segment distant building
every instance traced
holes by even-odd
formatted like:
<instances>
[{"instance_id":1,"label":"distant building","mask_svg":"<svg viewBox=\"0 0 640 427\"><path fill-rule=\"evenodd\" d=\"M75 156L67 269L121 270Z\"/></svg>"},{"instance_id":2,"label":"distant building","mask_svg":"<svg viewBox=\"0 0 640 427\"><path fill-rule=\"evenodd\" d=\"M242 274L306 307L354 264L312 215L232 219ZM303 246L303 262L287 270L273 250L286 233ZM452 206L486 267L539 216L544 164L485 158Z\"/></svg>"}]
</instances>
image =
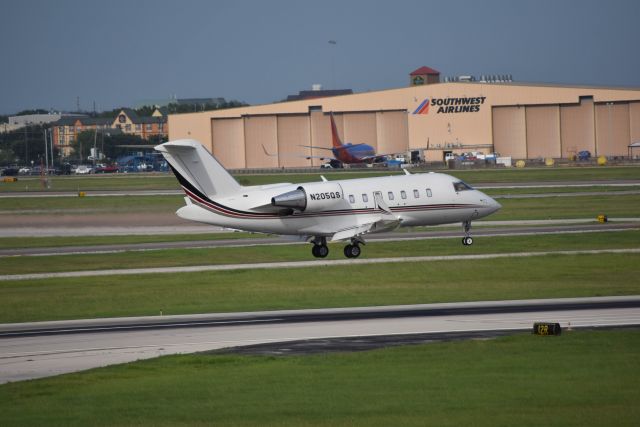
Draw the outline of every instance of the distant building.
<instances>
[{"instance_id":1,"label":"distant building","mask_svg":"<svg viewBox=\"0 0 640 427\"><path fill-rule=\"evenodd\" d=\"M49 124L57 121L63 118L86 117L85 115L64 113L49 113L47 114L34 114L14 116L9 116L7 124L3 124L0 127L0 132L9 132L17 130L27 126Z\"/></svg>"},{"instance_id":2,"label":"distant building","mask_svg":"<svg viewBox=\"0 0 640 427\"><path fill-rule=\"evenodd\" d=\"M68 156L71 151L71 146L76 140L79 134L84 131L98 130L105 133L121 133L139 136L144 139L148 139L155 136L164 137L168 136L167 117L167 112L166 108L156 108L151 117L141 117L134 110L127 108L122 108L115 118L69 117L62 118L52 125L54 143L61 151L63 156Z\"/></svg>"},{"instance_id":3,"label":"distant building","mask_svg":"<svg viewBox=\"0 0 640 427\"><path fill-rule=\"evenodd\" d=\"M327 92L311 91L314 96L295 101L206 112L169 115L170 139L190 138L200 141L227 168L241 169L321 166L328 150L332 145L330 117L334 117L336 129L343 141L371 145L379 153L409 153L427 161L443 161L453 155L472 152L485 154L496 153L514 159L573 159L582 151L589 151L592 156L624 157L631 156L632 144L640 140L640 88L624 88L513 82L510 75L482 76L479 81L467 76L458 76L457 80L439 83L440 72L428 67L422 67L410 73L411 85L406 87L339 96L328 96ZM265 150L275 155L266 157Z\"/></svg>"},{"instance_id":4,"label":"distant building","mask_svg":"<svg viewBox=\"0 0 640 427\"><path fill-rule=\"evenodd\" d=\"M432 68L425 66L423 66L410 73L410 86L416 86L428 84L434 84L440 82L440 72Z\"/></svg>"},{"instance_id":5,"label":"distant building","mask_svg":"<svg viewBox=\"0 0 640 427\"><path fill-rule=\"evenodd\" d=\"M133 109L123 108L118 114L111 124L112 128L120 129L123 133L128 134L136 135L144 139L148 139L154 136L168 136L167 123L167 116L157 107L150 117L140 117Z\"/></svg>"},{"instance_id":6,"label":"distant building","mask_svg":"<svg viewBox=\"0 0 640 427\"><path fill-rule=\"evenodd\" d=\"M326 90L322 89L321 85L317 84L312 86L312 90L305 90L301 91L296 95L289 95L285 101L295 101L313 99L329 97L354 94L351 89L338 89Z\"/></svg>"}]
</instances>

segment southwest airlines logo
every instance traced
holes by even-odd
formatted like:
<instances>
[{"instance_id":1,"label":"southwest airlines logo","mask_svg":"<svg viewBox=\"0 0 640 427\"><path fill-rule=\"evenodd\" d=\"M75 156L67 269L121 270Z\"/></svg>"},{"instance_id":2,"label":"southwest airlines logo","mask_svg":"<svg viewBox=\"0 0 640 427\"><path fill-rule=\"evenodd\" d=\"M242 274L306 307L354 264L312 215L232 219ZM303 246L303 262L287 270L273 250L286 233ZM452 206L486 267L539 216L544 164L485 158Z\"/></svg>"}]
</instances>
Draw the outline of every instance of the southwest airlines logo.
<instances>
[{"instance_id":1,"label":"southwest airlines logo","mask_svg":"<svg viewBox=\"0 0 640 427\"><path fill-rule=\"evenodd\" d=\"M430 102L429 98L426 98L417 108L413 113L414 115L417 114L428 114L430 103Z\"/></svg>"},{"instance_id":2,"label":"southwest airlines logo","mask_svg":"<svg viewBox=\"0 0 640 427\"><path fill-rule=\"evenodd\" d=\"M466 113L471 112L479 112L487 97L482 96L480 97L441 98L426 98L416 109L412 114L417 115L425 115L429 113L429 108L432 104L437 109L436 114Z\"/></svg>"}]
</instances>

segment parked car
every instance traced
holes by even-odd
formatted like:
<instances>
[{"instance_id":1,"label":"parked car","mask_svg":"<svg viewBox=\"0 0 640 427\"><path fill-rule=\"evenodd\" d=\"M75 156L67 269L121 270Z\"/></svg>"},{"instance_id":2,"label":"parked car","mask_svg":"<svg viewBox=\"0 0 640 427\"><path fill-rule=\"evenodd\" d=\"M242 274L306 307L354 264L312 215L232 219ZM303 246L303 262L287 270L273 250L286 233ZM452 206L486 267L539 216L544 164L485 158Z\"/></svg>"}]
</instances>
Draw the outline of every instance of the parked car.
<instances>
[{"instance_id":1,"label":"parked car","mask_svg":"<svg viewBox=\"0 0 640 427\"><path fill-rule=\"evenodd\" d=\"M591 154L589 151L585 150L578 152L578 160L579 160L583 161L588 160L591 158Z\"/></svg>"},{"instance_id":2,"label":"parked car","mask_svg":"<svg viewBox=\"0 0 640 427\"><path fill-rule=\"evenodd\" d=\"M88 166L84 165L80 165L76 168L75 173L78 174L89 174L93 172L92 168Z\"/></svg>"},{"instance_id":3,"label":"parked car","mask_svg":"<svg viewBox=\"0 0 640 427\"><path fill-rule=\"evenodd\" d=\"M19 171L19 168L10 166L4 169L3 169L0 175L5 176L14 176L18 175Z\"/></svg>"},{"instance_id":4,"label":"parked car","mask_svg":"<svg viewBox=\"0 0 640 427\"><path fill-rule=\"evenodd\" d=\"M72 170L72 165L68 163L63 163L62 165L58 166L55 170L55 174L58 175L70 175Z\"/></svg>"},{"instance_id":5,"label":"parked car","mask_svg":"<svg viewBox=\"0 0 640 427\"><path fill-rule=\"evenodd\" d=\"M111 166L101 165L95 168L94 172L95 174L106 173L117 173L119 168L115 166Z\"/></svg>"},{"instance_id":6,"label":"parked car","mask_svg":"<svg viewBox=\"0 0 640 427\"><path fill-rule=\"evenodd\" d=\"M31 169L28 167L20 167L18 173L21 175L25 175L30 173Z\"/></svg>"}]
</instances>

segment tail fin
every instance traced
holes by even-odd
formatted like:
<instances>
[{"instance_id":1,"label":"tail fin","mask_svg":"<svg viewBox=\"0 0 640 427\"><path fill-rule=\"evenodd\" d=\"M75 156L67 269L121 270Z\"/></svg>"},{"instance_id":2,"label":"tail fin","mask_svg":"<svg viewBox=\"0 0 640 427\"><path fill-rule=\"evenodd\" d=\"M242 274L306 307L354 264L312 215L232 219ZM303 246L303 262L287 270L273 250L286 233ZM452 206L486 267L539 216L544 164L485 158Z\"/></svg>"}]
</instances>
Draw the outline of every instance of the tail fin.
<instances>
[{"instance_id":1,"label":"tail fin","mask_svg":"<svg viewBox=\"0 0 640 427\"><path fill-rule=\"evenodd\" d=\"M332 144L334 148L342 148L343 146L342 142L339 137L337 129L333 116L331 112L330 118L331 122L332 138Z\"/></svg>"},{"instance_id":2,"label":"tail fin","mask_svg":"<svg viewBox=\"0 0 640 427\"><path fill-rule=\"evenodd\" d=\"M194 189L203 194L210 197L224 197L241 191L242 187L206 149L195 140L184 139L172 141L156 146L155 150L160 152L171 166L174 173L182 185L193 191Z\"/></svg>"}]
</instances>

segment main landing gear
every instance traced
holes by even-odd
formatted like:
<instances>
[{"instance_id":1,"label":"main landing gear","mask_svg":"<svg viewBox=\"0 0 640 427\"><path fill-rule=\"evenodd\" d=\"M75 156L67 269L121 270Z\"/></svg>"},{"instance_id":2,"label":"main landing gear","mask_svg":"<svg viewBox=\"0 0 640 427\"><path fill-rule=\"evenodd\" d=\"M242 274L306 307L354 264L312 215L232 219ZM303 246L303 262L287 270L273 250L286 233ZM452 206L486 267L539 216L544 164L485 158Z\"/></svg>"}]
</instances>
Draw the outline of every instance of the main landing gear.
<instances>
[{"instance_id":1,"label":"main landing gear","mask_svg":"<svg viewBox=\"0 0 640 427\"><path fill-rule=\"evenodd\" d=\"M312 252L313 256L317 258L324 258L328 256L329 250L327 246L325 237L317 237L311 242L313 243Z\"/></svg>"},{"instance_id":2,"label":"main landing gear","mask_svg":"<svg viewBox=\"0 0 640 427\"><path fill-rule=\"evenodd\" d=\"M360 256L361 252L360 243L364 244L364 241L355 239L351 239L351 244L346 245L344 248L344 255L348 258L356 258Z\"/></svg>"},{"instance_id":3,"label":"main landing gear","mask_svg":"<svg viewBox=\"0 0 640 427\"><path fill-rule=\"evenodd\" d=\"M317 258L324 258L329 254L329 250L326 244L326 237L315 237L312 241L313 244L312 251L313 256ZM344 255L348 258L356 258L360 256L361 252L360 244L366 244L362 239L353 238L350 243L344 247Z\"/></svg>"},{"instance_id":4,"label":"main landing gear","mask_svg":"<svg viewBox=\"0 0 640 427\"><path fill-rule=\"evenodd\" d=\"M465 235L466 236L462 238L462 244L466 246L469 246L473 244L473 239L470 235L471 225L471 221L466 221L462 223Z\"/></svg>"}]
</instances>

